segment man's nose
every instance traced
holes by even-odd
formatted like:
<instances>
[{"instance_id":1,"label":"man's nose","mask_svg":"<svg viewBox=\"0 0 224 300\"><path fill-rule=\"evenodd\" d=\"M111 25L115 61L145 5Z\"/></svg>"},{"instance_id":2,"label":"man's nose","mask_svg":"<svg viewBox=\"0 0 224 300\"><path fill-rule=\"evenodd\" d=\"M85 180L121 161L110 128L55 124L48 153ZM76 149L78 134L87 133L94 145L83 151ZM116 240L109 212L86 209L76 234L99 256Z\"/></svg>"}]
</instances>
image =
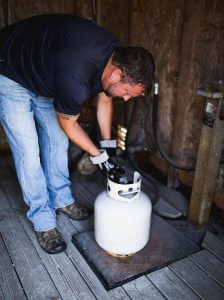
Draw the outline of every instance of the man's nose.
<instances>
[{"instance_id":1,"label":"man's nose","mask_svg":"<svg viewBox=\"0 0 224 300\"><path fill-rule=\"evenodd\" d=\"M123 97L124 101L128 101L131 97L132 96L126 95L124 96Z\"/></svg>"}]
</instances>

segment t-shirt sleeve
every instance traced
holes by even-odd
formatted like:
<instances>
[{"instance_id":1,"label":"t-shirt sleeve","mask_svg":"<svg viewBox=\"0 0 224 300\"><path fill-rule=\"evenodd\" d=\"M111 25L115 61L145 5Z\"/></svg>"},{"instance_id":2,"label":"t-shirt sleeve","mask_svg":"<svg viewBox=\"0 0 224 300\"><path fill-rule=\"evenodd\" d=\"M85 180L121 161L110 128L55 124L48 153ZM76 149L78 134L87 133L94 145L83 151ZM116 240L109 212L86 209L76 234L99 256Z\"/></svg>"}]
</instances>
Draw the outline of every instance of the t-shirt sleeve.
<instances>
[{"instance_id":1,"label":"t-shirt sleeve","mask_svg":"<svg viewBox=\"0 0 224 300\"><path fill-rule=\"evenodd\" d=\"M67 74L63 73L59 73L54 76L54 85L55 89L54 104L55 110L58 112L70 115L76 115L80 113L81 109L82 106L87 99L89 94L87 85L84 83L80 82L75 78Z\"/></svg>"}]
</instances>

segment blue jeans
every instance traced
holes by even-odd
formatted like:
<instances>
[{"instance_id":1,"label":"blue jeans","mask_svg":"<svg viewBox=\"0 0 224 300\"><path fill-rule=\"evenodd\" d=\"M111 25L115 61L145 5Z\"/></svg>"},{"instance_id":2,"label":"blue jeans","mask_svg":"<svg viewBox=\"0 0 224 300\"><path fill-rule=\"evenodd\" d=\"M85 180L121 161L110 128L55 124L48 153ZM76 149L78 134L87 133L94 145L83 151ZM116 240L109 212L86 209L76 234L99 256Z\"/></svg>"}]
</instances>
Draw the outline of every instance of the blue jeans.
<instances>
[{"instance_id":1,"label":"blue jeans","mask_svg":"<svg viewBox=\"0 0 224 300\"><path fill-rule=\"evenodd\" d=\"M19 84L0 74L0 120L7 136L15 163L17 174L21 187L24 199L29 208L27 215L28 219L33 223L35 231L44 231L52 229L56 227L56 218L55 209L64 207L74 202L70 187L71 183L69 179L68 166L68 139L58 124L53 105L53 99L39 96L24 88Z\"/></svg>"}]
</instances>

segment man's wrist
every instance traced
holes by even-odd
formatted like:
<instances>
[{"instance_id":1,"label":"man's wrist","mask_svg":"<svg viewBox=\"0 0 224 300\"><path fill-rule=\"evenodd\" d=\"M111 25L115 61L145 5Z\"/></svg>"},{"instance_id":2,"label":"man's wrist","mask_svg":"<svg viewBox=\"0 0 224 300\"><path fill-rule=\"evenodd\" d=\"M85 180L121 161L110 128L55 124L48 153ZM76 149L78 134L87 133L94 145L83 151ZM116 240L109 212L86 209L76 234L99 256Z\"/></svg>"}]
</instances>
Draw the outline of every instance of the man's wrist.
<instances>
[{"instance_id":1,"label":"man's wrist","mask_svg":"<svg viewBox=\"0 0 224 300\"><path fill-rule=\"evenodd\" d=\"M90 156L90 159L93 164L100 164L108 160L109 158L109 157L106 150L101 150L101 153L97 156Z\"/></svg>"}]
</instances>

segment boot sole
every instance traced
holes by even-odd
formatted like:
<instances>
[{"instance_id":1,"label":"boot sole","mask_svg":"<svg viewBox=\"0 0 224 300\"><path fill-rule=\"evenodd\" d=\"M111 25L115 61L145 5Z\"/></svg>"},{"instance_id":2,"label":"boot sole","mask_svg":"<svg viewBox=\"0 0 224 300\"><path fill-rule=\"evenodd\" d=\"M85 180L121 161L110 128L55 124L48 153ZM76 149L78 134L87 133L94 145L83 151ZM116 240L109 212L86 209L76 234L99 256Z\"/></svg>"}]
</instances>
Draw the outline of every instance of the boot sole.
<instances>
[{"instance_id":1,"label":"boot sole","mask_svg":"<svg viewBox=\"0 0 224 300\"><path fill-rule=\"evenodd\" d=\"M65 212L60 211L55 213L58 215L63 214L69 217L70 219L79 221L84 220L86 220L90 218L93 214L92 212L89 216L88 216L81 218L74 218L70 216L70 215Z\"/></svg>"},{"instance_id":2,"label":"boot sole","mask_svg":"<svg viewBox=\"0 0 224 300\"><path fill-rule=\"evenodd\" d=\"M40 245L41 247L46 253L51 254L58 254L63 252L67 249L67 245L65 242L65 245L57 248L55 249L57 250L51 251L47 249L46 249Z\"/></svg>"}]
</instances>

